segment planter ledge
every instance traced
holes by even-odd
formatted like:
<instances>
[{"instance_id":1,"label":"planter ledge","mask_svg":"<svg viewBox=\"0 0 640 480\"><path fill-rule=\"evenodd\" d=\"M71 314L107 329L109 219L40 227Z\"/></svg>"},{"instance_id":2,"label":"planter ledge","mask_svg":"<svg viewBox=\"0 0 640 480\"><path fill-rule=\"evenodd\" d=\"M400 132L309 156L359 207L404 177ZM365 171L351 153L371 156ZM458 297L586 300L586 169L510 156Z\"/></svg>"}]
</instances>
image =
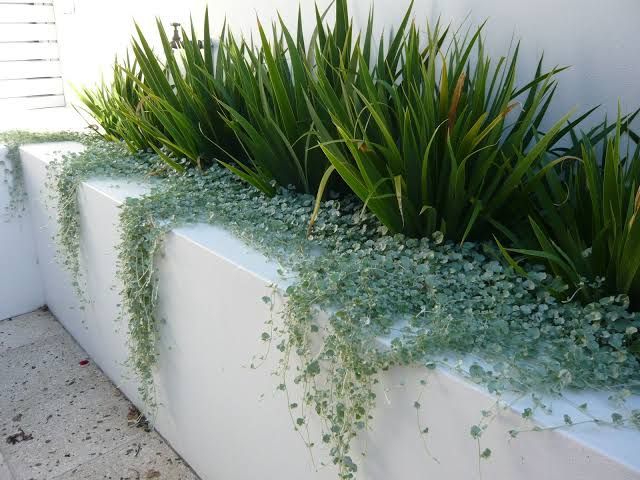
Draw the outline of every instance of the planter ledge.
<instances>
[{"instance_id":1,"label":"planter ledge","mask_svg":"<svg viewBox=\"0 0 640 480\"><path fill-rule=\"evenodd\" d=\"M270 375L278 359L275 351L259 369L248 368L252 357L265 349L259 338L270 311L260 298L271 293L270 284L278 283L277 266L220 227L203 224L172 230L164 241L164 254L156 260L159 283L159 354L155 377L159 404L155 426L204 480L264 478L334 480L337 476L334 467L313 469L309 453L292 426L284 396L274 391L278 380ZM442 367L434 371L419 366L395 368L381 376L373 429L361 436L352 456L359 462L359 479L372 480L442 478L450 480L488 479L613 480L640 479L640 431L583 425L571 429L529 433L510 440L508 430L532 427L519 416L528 405L522 400L501 411L482 437L481 446L492 450L491 459L479 461L477 443L469 436L469 428L481 420L481 410L493 408L496 399L479 386ZM79 192L81 227L81 264L86 284L87 305L82 309L67 274L56 262L53 238L57 230L55 211L44 200L45 167L58 152L83 148L78 144L41 144L22 147L21 152L45 302L72 335L134 403L140 404L136 382L125 365L127 357L127 325L118 321L120 284L116 278L118 231L118 207L126 197L144 194L150 186L122 180L93 180L83 183ZM576 406L587 401L591 412L608 411L607 393L584 392L567 395L571 402L553 401L553 415L536 414L535 421L540 426L560 425L566 412L577 422L584 416ZM438 463L426 454L418 431L428 425L427 445ZM421 395L420 425L412 403ZM327 452L317 448L315 459L327 460ZM640 408L640 398L630 399L628 407ZM367 456L356 455L366 445ZM428 387L420 386L421 379L428 379Z\"/></svg>"}]
</instances>

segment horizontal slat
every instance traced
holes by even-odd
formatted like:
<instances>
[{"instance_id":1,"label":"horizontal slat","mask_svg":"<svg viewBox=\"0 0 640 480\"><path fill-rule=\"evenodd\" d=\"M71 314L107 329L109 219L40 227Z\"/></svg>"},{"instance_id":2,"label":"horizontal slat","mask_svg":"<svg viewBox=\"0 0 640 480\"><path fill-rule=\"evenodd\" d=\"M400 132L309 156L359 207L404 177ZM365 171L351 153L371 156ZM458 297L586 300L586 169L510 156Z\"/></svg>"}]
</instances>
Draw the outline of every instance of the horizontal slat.
<instances>
[{"instance_id":1,"label":"horizontal slat","mask_svg":"<svg viewBox=\"0 0 640 480\"><path fill-rule=\"evenodd\" d=\"M61 69L59 61L39 60L33 61L0 62L0 80L19 79L45 77L55 77L61 75Z\"/></svg>"},{"instance_id":2,"label":"horizontal slat","mask_svg":"<svg viewBox=\"0 0 640 480\"><path fill-rule=\"evenodd\" d=\"M0 111L5 115L8 110L33 109L56 107L60 107L65 106L65 100L63 95L50 95L48 96L42 96L6 99L0 99Z\"/></svg>"},{"instance_id":3,"label":"horizontal slat","mask_svg":"<svg viewBox=\"0 0 640 480\"><path fill-rule=\"evenodd\" d=\"M35 41L55 41L57 36L56 33L56 29L54 24L0 24L0 42L12 42Z\"/></svg>"},{"instance_id":4,"label":"horizontal slat","mask_svg":"<svg viewBox=\"0 0 640 480\"><path fill-rule=\"evenodd\" d=\"M53 0L0 0L0 4L42 4L49 5L53 4Z\"/></svg>"},{"instance_id":5,"label":"horizontal slat","mask_svg":"<svg viewBox=\"0 0 640 480\"><path fill-rule=\"evenodd\" d=\"M8 80L0 80L0 98L7 98L22 97L38 95L44 95L63 94L63 83L61 78L47 78L43 79L30 79Z\"/></svg>"},{"instance_id":6,"label":"horizontal slat","mask_svg":"<svg viewBox=\"0 0 640 480\"><path fill-rule=\"evenodd\" d=\"M58 47L57 43L0 43L0 62L7 61L26 60L57 59L59 56ZM0 63L0 69L2 68L2 64Z\"/></svg>"},{"instance_id":7,"label":"horizontal slat","mask_svg":"<svg viewBox=\"0 0 640 480\"><path fill-rule=\"evenodd\" d=\"M53 5L39 5L17 4L0 4L0 23L20 23L43 22L54 22L55 19Z\"/></svg>"}]
</instances>

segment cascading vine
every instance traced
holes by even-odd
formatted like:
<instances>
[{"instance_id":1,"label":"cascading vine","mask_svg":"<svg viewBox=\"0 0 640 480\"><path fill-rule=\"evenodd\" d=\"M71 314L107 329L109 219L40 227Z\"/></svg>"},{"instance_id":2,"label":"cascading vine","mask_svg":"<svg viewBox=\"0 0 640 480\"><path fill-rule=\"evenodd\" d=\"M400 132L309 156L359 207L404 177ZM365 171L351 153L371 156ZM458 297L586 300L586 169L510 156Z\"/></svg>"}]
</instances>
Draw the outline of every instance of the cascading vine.
<instances>
[{"instance_id":1,"label":"cascading vine","mask_svg":"<svg viewBox=\"0 0 640 480\"><path fill-rule=\"evenodd\" d=\"M23 178L22 165L20 161L20 156L19 149L21 145L36 143L70 141L77 141L85 137L77 132L40 132L20 131L19 130L0 132L0 143L6 147L5 160L0 161L0 171L2 174L2 181L8 185L9 197L9 204L6 206L3 217L8 220L21 214L26 209L26 193Z\"/></svg>"},{"instance_id":2,"label":"cascading vine","mask_svg":"<svg viewBox=\"0 0 640 480\"><path fill-rule=\"evenodd\" d=\"M475 364L458 372L496 394L511 392L530 397L533 406L522 415L529 419L543 394L560 397L565 389L607 389L621 401L640 386L638 359L624 347L640 326L640 315L628 312L626 296L608 296L595 303L561 302L549 293L551 287L558 283L540 267L531 267L526 277L510 269L492 244L466 243L462 246L443 241L441 234L419 240L391 234L353 198L326 201L309 236L307 230L314 199L283 188L271 199L237 179L229 171L215 166L206 171L166 172L154 155L128 155L119 145L91 139L83 153L68 155L53 164L48 177L57 201L60 228L59 245L67 266L82 286L79 265L70 259L78 257L79 237L77 190L82 181L92 177L149 179L148 172L155 172L150 194L126 200L121 211L118 276L121 281L124 313L129 326L130 365L140 379L141 392L151 412L154 407L153 371L157 353L157 289L154 261L167 231L175 227L198 222L219 224L291 272L294 283L283 292L286 303L256 336L275 345L280 359L275 387L283 392L295 426L310 449L319 442L327 443L341 479L355 478L359 456L351 451L352 442L362 430L374 427L371 412L377 401L374 390L382 372L394 364L454 368L457 360L471 355L483 359L483 365ZM619 412L612 409L610 418L593 418L593 423L640 427L640 411L627 411L622 403ZM322 426L321 438L309 438L306 425L317 420ZM488 420L469 427L471 436L480 441ZM377 340L394 332L389 349ZM327 321L318 320L318 310L327 312ZM302 394L294 399L291 381ZM566 414L564 427L569 428L574 421ZM492 452L484 448L480 457L487 458ZM442 362L445 352L450 362Z\"/></svg>"}]
</instances>

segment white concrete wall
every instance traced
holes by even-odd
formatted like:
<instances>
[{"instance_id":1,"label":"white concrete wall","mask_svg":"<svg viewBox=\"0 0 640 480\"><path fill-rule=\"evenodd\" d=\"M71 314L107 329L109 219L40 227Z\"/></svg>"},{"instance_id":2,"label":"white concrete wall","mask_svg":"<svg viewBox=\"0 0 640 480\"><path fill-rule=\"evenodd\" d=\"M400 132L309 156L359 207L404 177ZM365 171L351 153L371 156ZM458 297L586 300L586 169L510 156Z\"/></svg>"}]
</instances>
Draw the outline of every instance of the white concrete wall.
<instances>
[{"instance_id":1,"label":"white concrete wall","mask_svg":"<svg viewBox=\"0 0 640 480\"><path fill-rule=\"evenodd\" d=\"M38 260L34 243L34 238L30 216L28 207L23 212L18 204L18 211L8 210L11 198L10 189L13 179L8 161L6 157L7 150L5 146L0 145L0 205L0 320L31 311L44 304L43 290L38 268Z\"/></svg>"},{"instance_id":2,"label":"white concrete wall","mask_svg":"<svg viewBox=\"0 0 640 480\"><path fill-rule=\"evenodd\" d=\"M521 39L521 72L531 75L536 68L537 58L544 53L546 66L572 66L569 70L559 74L560 84L557 93L557 101L549 112L558 118L575 106L585 110L589 107L602 104L601 113L593 118L591 122L603 120L605 112L615 119L619 100L624 111L632 111L640 107L640 30L637 25L640 20L640 3L636 0L546 0L524 1L494 0L431 0L433 19L440 15L443 20L457 22L469 15L469 22L477 24L487 19L487 41L491 52L505 52L513 37ZM640 120L634 124L640 127Z\"/></svg>"},{"instance_id":3,"label":"white concrete wall","mask_svg":"<svg viewBox=\"0 0 640 480\"><path fill-rule=\"evenodd\" d=\"M136 381L128 372L125 364L128 353L126 341L126 325L118 324L118 289L115 281L116 257L113 247L118 240L117 222L118 218L117 204L122 197L113 198L103 195L95 195L95 189L85 184L78 193L83 201L82 224L81 266L84 271L91 270L92 274L83 276L80 283L93 294L80 301L72 284L72 276L58 263L55 239L58 231L56 211L47 199L48 192L44 188L46 177L45 165L63 151L68 152L80 151L84 146L76 143L61 144L42 144L23 147L23 163L25 184L29 194L29 200L41 277L44 288L44 300L51 311L113 381L135 402L138 398ZM84 202L86 197L93 199L94 203ZM144 189L134 190L133 193L142 193Z\"/></svg>"},{"instance_id":4,"label":"white concrete wall","mask_svg":"<svg viewBox=\"0 0 640 480\"><path fill-rule=\"evenodd\" d=\"M193 14L194 24L202 35L203 13L208 0L175 1L171 0L115 0L108 2L97 0L56 0L56 18L63 62L63 74L66 81L68 98L74 100L76 94L70 86L90 85L96 82L103 73L109 77L115 54L122 55L130 45L131 36L135 33L134 20L141 26L149 41L157 42L156 18L160 18L165 25L170 39L173 31L171 22L179 22L186 28L189 24L189 17ZM235 33L250 34L257 31L257 18L267 25L276 18L276 12L280 11L287 24L295 24L297 16L297 4L289 0L221 0L209 4L212 37L218 37L225 19ZM303 9L306 24L313 28L315 16L313 8ZM331 0L318 0L318 5L325 9Z\"/></svg>"},{"instance_id":5,"label":"white concrete wall","mask_svg":"<svg viewBox=\"0 0 640 480\"><path fill-rule=\"evenodd\" d=\"M640 16L640 3L636 0L615 0L608 2L597 0L539 0L531 2L499 0L416 0L414 9L418 23L423 24L428 17L433 22L439 17L459 25L466 17L471 24L478 24L488 18L487 33L488 45L494 55L507 53L513 37L522 39L522 73L529 75L535 68L538 56L544 51L547 65L572 65L571 70L561 75L562 82L558 92L559 99L551 113L558 117L576 105L583 109L603 103L602 113L591 121L600 120L606 112L615 117L618 100L626 111L640 107L640 30L636 27ZM125 50L133 33L132 18L136 19L146 31L155 32L154 17L159 16L170 31L169 22L178 21L186 25L190 12L199 27L206 0L175 1L171 0L116 0L108 2L97 0L56 0L56 13L66 84L86 85L95 82L103 71L109 71L114 55ZM257 17L265 24L276 18L278 10L289 25L295 25L298 5L302 4L303 17L310 32L314 23L313 2L308 0L219 0L209 4L213 35L218 33L225 18L234 31L249 34L256 31ZM375 7L377 31L391 29L398 24L409 4L409 0L350 0L349 4L357 25L363 27L371 4ZM329 0L318 0L319 7L327 6Z\"/></svg>"},{"instance_id":6,"label":"white concrete wall","mask_svg":"<svg viewBox=\"0 0 640 480\"><path fill-rule=\"evenodd\" d=\"M329 480L337 478L331 466L313 471L307 451L290 423L285 398L274 389L280 380L270 375L278 356L274 352L258 370L248 368L253 355L264 351L259 337L270 312L260 298L270 293L269 283L278 282L276 266L219 227L198 225L173 231L165 239L164 254L158 258L160 341L156 380L160 405L157 416L157 428L204 480L299 479ZM518 440L509 440L508 430L526 426L519 414L523 406L502 410L483 437L482 448L492 448L493 458L478 465L478 445L469 435L469 428L481 419L481 410L491 408L497 400L478 387L445 370L430 371L422 367L394 369L381 377L373 430L362 437L354 452L362 480L420 480L427 478L454 480L490 479L495 480L531 479L560 480L640 480L639 431L582 425L566 432L554 431L522 435ZM50 238L56 230L54 211L45 208L40 188L47 163L60 146L26 146L22 152L48 306L98 364L133 401L139 403L134 380L123 365L127 356L126 325L117 323L120 285L115 278L118 206L126 196L144 194L148 186L110 180L88 181L80 189L82 253L88 303L82 311L70 285L70 279L53 260L55 247ZM574 406L555 403L553 415L536 417L542 426L561 424L563 413L570 413L576 422L583 417ZM591 410L606 404L606 393L572 397L573 405L588 401ZM425 454L418 429L429 426L428 446L438 463ZM420 395L422 406L419 427L413 403ZM316 459L326 460L326 452L316 450ZM356 453L366 448L367 455L364 459ZM632 399L629 407L638 407L638 399ZM429 382L423 393L420 380Z\"/></svg>"}]
</instances>

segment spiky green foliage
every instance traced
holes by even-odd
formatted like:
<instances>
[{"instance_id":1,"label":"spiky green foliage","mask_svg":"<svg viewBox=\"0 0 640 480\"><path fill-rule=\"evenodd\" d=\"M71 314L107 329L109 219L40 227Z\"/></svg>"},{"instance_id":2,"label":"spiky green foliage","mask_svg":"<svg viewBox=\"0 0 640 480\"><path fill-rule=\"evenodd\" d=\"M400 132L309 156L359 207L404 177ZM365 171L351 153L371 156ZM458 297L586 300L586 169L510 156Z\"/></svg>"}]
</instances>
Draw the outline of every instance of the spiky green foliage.
<instances>
[{"instance_id":1,"label":"spiky green foliage","mask_svg":"<svg viewBox=\"0 0 640 480\"><path fill-rule=\"evenodd\" d=\"M225 74L228 58L223 42L219 41L215 55L209 27L208 11L205 12L203 41L199 40L192 21L189 32L183 29L181 49L174 50L161 22L157 22L160 43L162 50L162 60L156 53L140 28L136 25L137 37L132 42L132 49L143 78L138 78L135 73L127 70L141 90L143 100L136 112L129 109L119 112L133 122L144 135L147 142L168 164L177 169L182 169L180 160L187 159L192 166L203 167L210 165L217 159L223 159L238 151L238 143L221 116L219 98L233 104L233 87L227 83Z\"/></svg>"},{"instance_id":2,"label":"spiky green foliage","mask_svg":"<svg viewBox=\"0 0 640 480\"><path fill-rule=\"evenodd\" d=\"M396 37L383 58L383 45L378 51L380 60L374 72L365 67L370 51L356 49L355 67L343 70L340 90L333 88L320 71L315 86L330 110L332 119L340 134L341 143L335 142L326 123L316 119L322 147L333 166L351 188L391 231L422 237L441 230L449 239L484 238L495 228L492 223L507 220L526 203L527 194L542 175L528 175L532 170L549 168L543 165L544 155L566 131L567 114L542 134L540 128L555 91L558 68L543 72L541 60L533 78L520 87L516 79L518 48L507 58L500 58L495 65L485 52L481 36L482 27L467 35L451 34L437 25L423 38L416 26L411 24L405 36Z\"/></svg>"},{"instance_id":3,"label":"spiky green foliage","mask_svg":"<svg viewBox=\"0 0 640 480\"><path fill-rule=\"evenodd\" d=\"M262 24L258 24L260 43L255 47L244 42L238 45L232 38L228 47L233 57L230 73L241 87L245 114L226 104L228 122L240 139L251 160L227 166L243 178L270 195L274 192L273 184L295 187L297 191L315 194L324 182L323 177L330 163L317 143L317 137L313 134L313 113L322 119L333 136L337 136L335 128L330 125L330 115L322 99L313 88L314 79L320 71L333 88L340 88L339 70L353 66L355 48L360 39L353 39L353 28L345 0L336 0L335 5L335 20L332 26L324 22L327 11L321 13L316 7L316 25L310 40L306 43L300 11L295 34L290 31L281 18L272 27L272 32L269 36ZM370 17L364 42L370 45L372 21ZM340 187L333 178L330 188Z\"/></svg>"},{"instance_id":4,"label":"spiky green foliage","mask_svg":"<svg viewBox=\"0 0 640 480\"><path fill-rule=\"evenodd\" d=\"M579 157L563 163L562 167L548 171L544 186L536 192L537 208L531 212L529 237L537 239L531 249L512 249L516 253L545 262L552 271L563 278L580 296L590 299L598 298L605 293L627 293L631 298L633 306L640 307L640 196L640 145L633 141L633 131L625 139L626 119L618 117L613 134L608 135L601 146L594 144L586 135L576 141Z\"/></svg>"},{"instance_id":5,"label":"spiky green foliage","mask_svg":"<svg viewBox=\"0 0 640 480\"><path fill-rule=\"evenodd\" d=\"M567 114L545 131L540 130L555 92L558 67L544 72L541 59L534 76L522 86L516 79L519 47L494 63L484 51L481 27L462 34L436 24L424 34L410 21L411 6L389 42L373 39L373 12L361 34L355 33L345 0L335 1L335 23L325 25L325 13L317 10L314 34L306 42L300 14L295 34L280 19L269 35L260 24L258 45L234 38L224 27L216 49L210 37L208 16L205 12L204 41L198 40L192 23L177 54L159 22L162 61L138 27L132 47L136 60L115 68L112 86L85 95L85 102L112 138L121 137L133 151L151 148L178 171L186 165L205 167L219 161L248 182L272 196L280 185L318 196L310 224L314 223L325 190L347 185L390 231L416 237L443 234L451 240L486 239L497 233L511 240L511 247L532 247L516 238L531 213L537 233L546 219L560 213L534 213L531 201L543 191L542 180L550 182L559 166L580 147L557 143L593 110L570 122ZM576 267L571 276L564 268L563 277L572 284L611 272ZM582 143L587 150L616 127L611 125L589 131ZM545 211L559 199L536 199ZM629 279L615 281L614 287L629 291Z\"/></svg>"},{"instance_id":6,"label":"spiky green foliage","mask_svg":"<svg viewBox=\"0 0 640 480\"><path fill-rule=\"evenodd\" d=\"M162 130L161 124L154 118L146 114L144 108L144 96L141 85L142 74L136 61L131 59L128 52L123 61L116 58L113 67L113 72L110 82L103 80L96 88L84 88L78 91L79 98L87 111L99 125L90 125L94 130L102 134L105 139L115 141L124 141L128 149L133 153L148 148L150 141L139 126L141 118Z\"/></svg>"},{"instance_id":7,"label":"spiky green foliage","mask_svg":"<svg viewBox=\"0 0 640 480\"><path fill-rule=\"evenodd\" d=\"M301 17L299 13L295 38L280 18L279 22L280 32L274 23L271 40L259 23L260 44L258 48L243 42L239 45L233 38L229 38L228 47L232 58L230 75L240 87L244 112L230 105L224 105L228 115L228 124L234 131L249 155L250 161L237 160L236 165L224 164L250 183L269 194L275 193L274 184L292 186L300 192L315 193L329 162L321 150L316 148L315 138L311 134L312 122L305 98L310 90L311 68L307 55ZM312 96L312 103L320 110L322 105Z\"/></svg>"}]
</instances>

